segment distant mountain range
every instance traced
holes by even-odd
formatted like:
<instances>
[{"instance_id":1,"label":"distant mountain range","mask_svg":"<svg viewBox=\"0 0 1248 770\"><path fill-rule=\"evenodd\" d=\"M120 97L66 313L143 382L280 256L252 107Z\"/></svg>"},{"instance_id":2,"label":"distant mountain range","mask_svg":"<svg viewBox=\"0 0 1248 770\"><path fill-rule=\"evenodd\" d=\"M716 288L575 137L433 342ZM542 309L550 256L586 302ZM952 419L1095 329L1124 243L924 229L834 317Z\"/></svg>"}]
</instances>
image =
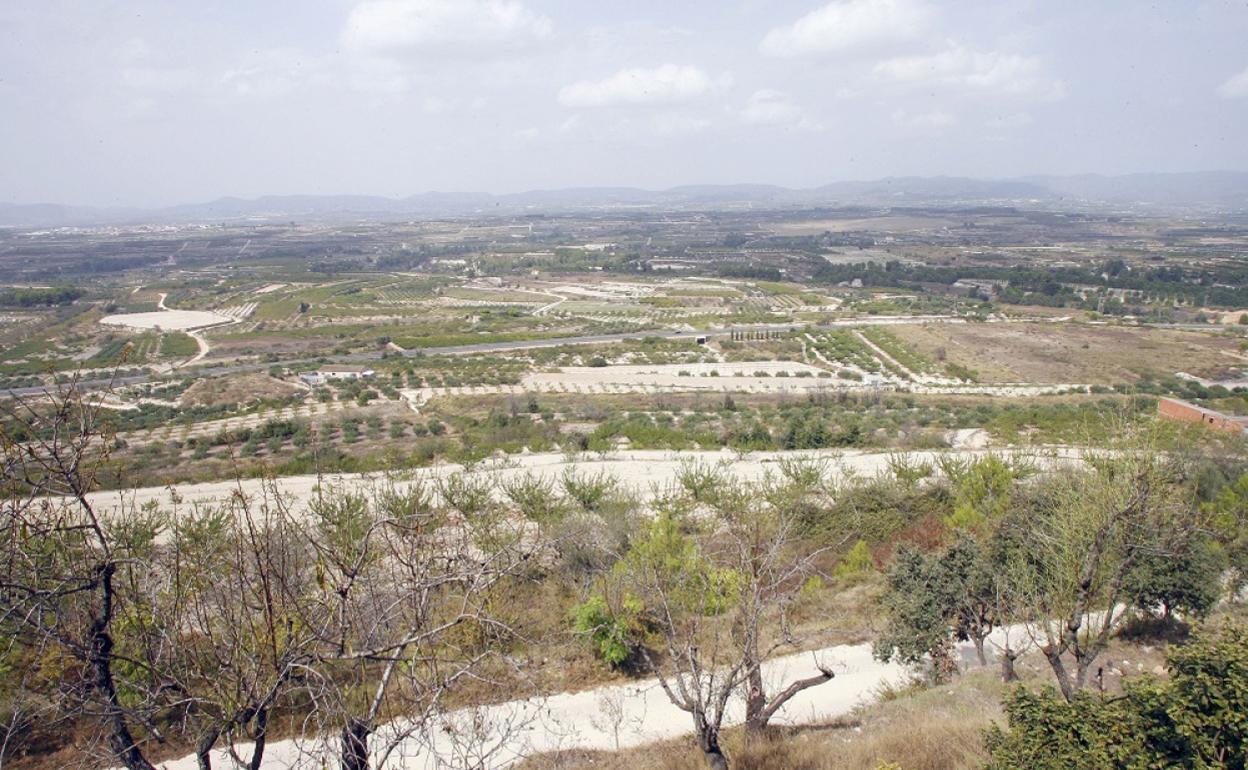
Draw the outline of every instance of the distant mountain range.
<instances>
[{"instance_id":1,"label":"distant mountain range","mask_svg":"<svg viewBox=\"0 0 1248 770\"><path fill-rule=\"evenodd\" d=\"M1038 176L996 181L955 177L899 177L868 181L843 181L805 190L755 184L682 186L660 191L614 187L541 190L510 194L425 192L400 199L357 195L312 195L266 196L254 199L224 198L209 202L150 209L67 206L52 204L0 204L0 227L44 227L179 223L390 220L415 217L564 212L624 208L674 208L844 206L1001 205L1044 208L1134 211L1141 213L1248 213L1248 172L1210 172L1136 174L1121 176Z\"/></svg>"}]
</instances>

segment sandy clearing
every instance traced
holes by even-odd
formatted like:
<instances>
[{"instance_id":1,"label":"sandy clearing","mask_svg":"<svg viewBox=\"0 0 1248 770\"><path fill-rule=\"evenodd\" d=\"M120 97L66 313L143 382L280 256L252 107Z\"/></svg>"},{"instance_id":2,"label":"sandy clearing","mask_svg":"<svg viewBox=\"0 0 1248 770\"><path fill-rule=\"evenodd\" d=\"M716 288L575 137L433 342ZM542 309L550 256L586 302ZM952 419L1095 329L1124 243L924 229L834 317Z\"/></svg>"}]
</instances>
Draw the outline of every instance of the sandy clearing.
<instances>
[{"instance_id":1,"label":"sandy clearing","mask_svg":"<svg viewBox=\"0 0 1248 770\"><path fill-rule=\"evenodd\" d=\"M237 321L232 316L206 311L168 309L166 303L167 293L160 293L158 303L160 310L151 312L108 315L100 319L101 324L122 326L134 329L151 329L158 328L165 331L183 331L231 323Z\"/></svg>"},{"instance_id":2,"label":"sandy clearing","mask_svg":"<svg viewBox=\"0 0 1248 770\"><path fill-rule=\"evenodd\" d=\"M992 441L989 432L981 428L954 429L946 434L949 445L955 449L973 449L978 450L987 448Z\"/></svg>"},{"instance_id":3,"label":"sandy clearing","mask_svg":"<svg viewBox=\"0 0 1248 770\"><path fill-rule=\"evenodd\" d=\"M837 377L803 376L724 376L725 366L721 364L697 364L721 372L721 376L693 376L691 367L696 364L674 365L676 373L664 372L618 377L611 373L625 367L567 367L555 372L527 374L517 385L488 385L409 389L400 389L400 395L415 411L430 400L441 396L514 394L526 392L545 393L617 394L630 393L687 393L692 392L786 394L840 391L889 391L934 395L984 395L1010 398L1088 392L1091 386L1080 383L1046 384L989 384L965 383L954 385L913 383L890 379L879 374L866 372L850 365L836 365L811 348L815 357L829 366L857 371L862 380L848 380ZM767 364L796 371L807 365L790 362L762 362L747 365L746 371L751 373ZM690 370L690 376L679 376L681 370Z\"/></svg>"},{"instance_id":4,"label":"sandy clearing","mask_svg":"<svg viewBox=\"0 0 1248 770\"><path fill-rule=\"evenodd\" d=\"M108 315L100 319L100 324L122 326L134 329L151 329L158 328L168 331L193 329L232 322L231 318L206 311L168 310L150 312Z\"/></svg>"},{"instance_id":5,"label":"sandy clearing","mask_svg":"<svg viewBox=\"0 0 1248 770\"><path fill-rule=\"evenodd\" d=\"M915 463L932 462L941 454L954 453L963 458L983 455L987 450L960 450L930 450L892 453L855 450L815 450L760 452L740 455L730 450L681 452L658 450L619 451L602 454L585 454L571 459L564 453L538 453L506 456L478 464L468 471L491 475L501 483L528 474L558 480L566 470L582 474L606 473L646 500L656 491L677 483L677 475L684 463L693 462L716 465L743 481L761 481L767 474L778 475L780 460L802 457L828 461L829 473L836 478L872 475L886 470L892 457L903 457ZM281 477L267 483L262 478L96 492L89 496L93 506L104 512L117 510L119 506L172 505L175 498L183 511L193 505L216 505L240 493L258 501L276 490L298 514L319 486L364 489L383 480L381 474L328 474ZM395 484L401 488L417 481L442 478L467 470L460 464L442 464L395 474ZM991 450L998 454L1040 455L1054 461L1078 459L1082 453L1077 448L1055 447L1043 450L1006 448Z\"/></svg>"},{"instance_id":6,"label":"sandy clearing","mask_svg":"<svg viewBox=\"0 0 1248 770\"><path fill-rule=\"evenodd\" d=\"M564 284L560 284L550 288L549 293L563 294L601 299L618 300L625 298L633 298L654 293L654 287L635 288L628 286L601 284L597 288Z\"/></svg>"}]
</instances>

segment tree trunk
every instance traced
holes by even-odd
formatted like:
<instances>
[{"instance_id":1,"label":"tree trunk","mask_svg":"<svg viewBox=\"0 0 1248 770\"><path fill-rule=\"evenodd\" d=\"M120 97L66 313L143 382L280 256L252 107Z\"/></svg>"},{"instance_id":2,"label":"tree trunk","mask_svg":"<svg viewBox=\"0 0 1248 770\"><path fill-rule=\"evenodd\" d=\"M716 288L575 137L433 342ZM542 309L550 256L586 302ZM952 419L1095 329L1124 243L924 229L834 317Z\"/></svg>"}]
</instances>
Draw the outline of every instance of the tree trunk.
<instances>
[{"instance_id":1,"label":"tree trunk","mask_svg":"<svg viewBox=\"0 0 1248 770\"><path fill-rule=\"evenodd\" d=\"M955 651L951 642L947 639L929 651L930 663L930 676L932 683L938 684L948 682L954 674L958 673L958 665L954 655Z\"/></svg>"},{"instance_id":2,"label":"tree trunk","mask_svg":"<svg viewBox=\"0 0 1248 770\"><path fill-rule=\"evenodd\" d=\"M249 765L249 770L260 770L266 745L267 735L267 717L268 709L264 707L257 710L255 718L255 730L254 745L251 759Z\"/></svg>"},{"instance_id":3,"label":"tree trunk","mask_svg":"<svg viewBox=\"0 0 1248 770\"><path fill-rule=\"evenodd\" d=\"M766 726L767 720L765 712L766 704L766 697L763 680L761 674L761 666L756 662L751 665L747 680L746 711L745 727L748 734L756 736L762 733Z\"/></svg>"},{"instance_id":4,"label":"tree trunk","mask_svg":"<svg viewBox=\"0 0 1248 770\"><path fill-rule=\"evenodd\" d=\"M1013 650L1007 645L1003 651L1001 657L1001 676L1003 682L1008 683L1018 681L1018 677L1015 669L1015 661L1018 656L1017 652Z\"/></svg>"},{"instance_id":5,"label":"tree trunk","mask_svg":"<svg viewBox=\"0 0 1248 770\"><path fill-rule=\"evenodd\" d=\"M1085 660L1082 656L1077 655L1075 685L1075 689L1083 689L1087 686L1088 674L1096 657L1089 657Z\"/></svg>"},{"instance_id":6,"label":"tree trunk","mask_svg":"<svg viewBox=\"0 0 1248 770\"><path fill-rule=\"evenodd\" d=\"M717 732L707 726L699 736L699 745L709 768L713 770L729 770L729 764L719 745Z\"/></svg>"},{"instance_id":7,"label":"tree trunk","mask_svg":"<svg viewBox=\"0 0 1248 770\"><path fill-rule=\"evenodd\" d=\"M195 752L197 764L200 770L211 770L212 765L211 756L211 751L219 737L221 728L213 726L202 733L196 743Z\"/></svg>"},{"instance_id":8,"label":"tree trunk","mask_svg":"<svg viewBox=\"0 0 1248 770\"><path fill-rule=\"evenodd\" d=\"M980 666L987 666L987 660L984 648L985 642L985 636L976 634L971 637L975 648L978 662Z\"/></svg>"},{"instance_id":9,"label":"tree trunk","mask_svg":"<svg viewBox=\"0 0 1248 770\"><path fill-rule=\"evenodd\" d=\"M729 770L729 765L726 758L718 747L712 750L703 752L708 766L712 770Z\"/></svg>"},{"instance_id":10,"label":"tree trunk","mask_svg":"<svg viewBox=\"0 0 1248 770\"><path fill-rule=\"evenodd\" d=\"M112 578L116 567L109 562L100 568L101 599L103 607L99 616L94 619L89 631L90 651L89 657L94 676L94 688L103 699L105 722L108 728L108 741L110 748L121 764L129 770L157 770L147 759L133 738L125 712L121 705L111 668L113 644L108 628L112 613Z\"/></svg>"},{"instance_id":11,"label":"tree trunk","mask_svg":"<svg viewBox=\"0 0 1248 770\"><path fill-rule=\"evenodd\" d=\"M371 727L363 720L356 718L351 718L341 734L341 770L369 770L368 738L371 733Z\"/></svg>"},{"instance_id":12,"label":"tree trunk","mask_svg":"<svg viewBox=\"0 0 1248 770\"><path fill-rule=\"evenodd\" d=\"M1044 653L1057 680L1062 694L1066 701L1071 701L1074 695L1076 688L1061 658L1060 652L1045 649Z\"/></svg>"}]
</instances>

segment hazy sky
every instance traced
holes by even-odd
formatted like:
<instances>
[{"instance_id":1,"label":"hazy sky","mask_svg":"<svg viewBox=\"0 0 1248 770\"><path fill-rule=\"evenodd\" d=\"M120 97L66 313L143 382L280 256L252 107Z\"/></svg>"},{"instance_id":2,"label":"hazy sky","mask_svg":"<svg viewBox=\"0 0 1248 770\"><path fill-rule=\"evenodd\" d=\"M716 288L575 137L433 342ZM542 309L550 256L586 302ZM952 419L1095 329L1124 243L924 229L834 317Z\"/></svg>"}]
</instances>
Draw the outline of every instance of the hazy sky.
<instances>
[{"instance_id":1,"label":"hazy sky","mask_svg":"<svg viewBox=\"0 0 1248 770\"><path fill-rule=\"evenodd\" d=\"M162 205L233 195L359 193L401 196L425 190L506 192L537 188L626 185L658 188L687 183L764 182L795 186L896 175L1014 176L1023 174L1248 169L1248 3L1237 1L936 0L628 0L0 0L0 201Z\"/></svg>"}]
</instances>

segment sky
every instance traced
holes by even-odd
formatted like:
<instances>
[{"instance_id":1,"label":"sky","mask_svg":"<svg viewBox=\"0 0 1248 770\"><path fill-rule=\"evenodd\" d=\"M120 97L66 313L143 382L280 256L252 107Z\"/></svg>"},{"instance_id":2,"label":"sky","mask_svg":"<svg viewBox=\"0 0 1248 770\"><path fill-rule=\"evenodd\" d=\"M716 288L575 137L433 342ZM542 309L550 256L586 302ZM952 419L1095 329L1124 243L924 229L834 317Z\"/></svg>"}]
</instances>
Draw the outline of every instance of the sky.
<instances>
[{"instance_id":1,"label":"sky","mask_svg":"<svg viewBox=\"0 0 1248 770\"><path fill-rule=\"evenodd\" d=\"M1096 0L628 0L1 0L0 5L0 202L152 206L274 194L367 194L400 197L428 190L502 192L569 187L637 186L655 190L683 184L764 183L806 188L834 181L938 175L1004 178L1028 175L1248 169L1248 4L1242 0Z\"/></svg>"}]
</instances>

